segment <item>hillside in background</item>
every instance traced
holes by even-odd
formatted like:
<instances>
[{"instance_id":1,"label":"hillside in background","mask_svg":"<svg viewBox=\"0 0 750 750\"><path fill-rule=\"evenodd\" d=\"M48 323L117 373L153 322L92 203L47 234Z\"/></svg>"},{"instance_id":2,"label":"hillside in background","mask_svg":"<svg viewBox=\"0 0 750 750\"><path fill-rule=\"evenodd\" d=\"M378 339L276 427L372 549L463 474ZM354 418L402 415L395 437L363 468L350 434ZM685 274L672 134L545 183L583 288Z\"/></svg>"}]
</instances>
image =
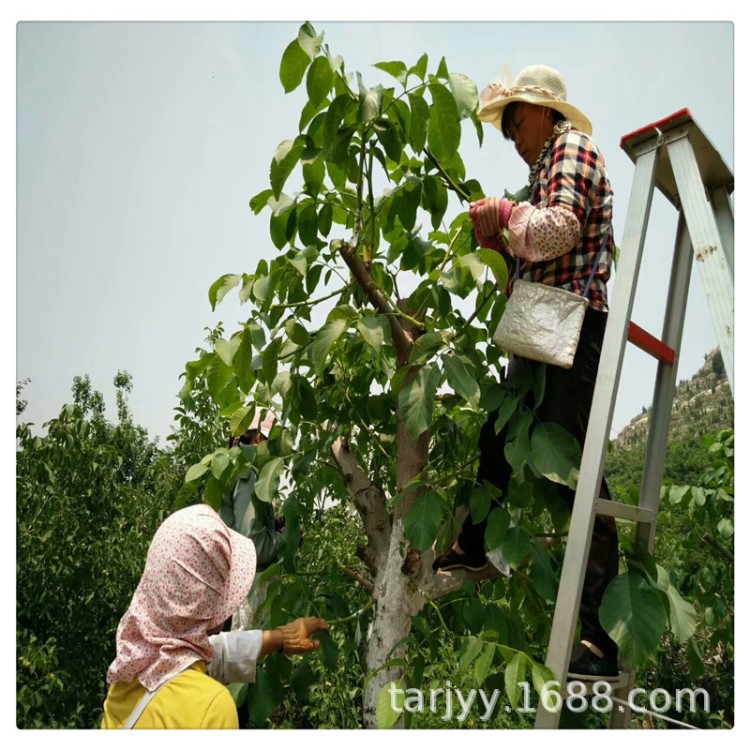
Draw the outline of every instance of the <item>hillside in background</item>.
<instances>
[{"instance_id":1,"label":"hillside in background","mask_svg":"<svg viewBox=\"0 0 750 750\"><path fill-rule=\"evenodd\" d=\"M700 436L734 426L734 403L720 351L717 348L705 355L705 363L691 379L681 381L678 386L673 405L670 427L670 441L692 436ZM642 413L637 416L622 430L614 441L614 448L631 448L644 442L652 409L644 407Z\"/></svg>"},{"instance_id":2,"label":"hillside in background","mask_svg":"<svg viewBox=\"0 0 750 750\"><path fill-rule=\"evenodd\" d=\"M705 363L692 378L679 382L673 405L664 475L664 482L686 485L695 483L711 461L702 442L703 437L734 426L734 403L720 352L716 349L705 355ZM645 457L645 444L651 408L644 408L643 412L632 420L611 443L605 464L605 474L613 499L623 502L637 503Z\"/></svg>"}]
</instances>

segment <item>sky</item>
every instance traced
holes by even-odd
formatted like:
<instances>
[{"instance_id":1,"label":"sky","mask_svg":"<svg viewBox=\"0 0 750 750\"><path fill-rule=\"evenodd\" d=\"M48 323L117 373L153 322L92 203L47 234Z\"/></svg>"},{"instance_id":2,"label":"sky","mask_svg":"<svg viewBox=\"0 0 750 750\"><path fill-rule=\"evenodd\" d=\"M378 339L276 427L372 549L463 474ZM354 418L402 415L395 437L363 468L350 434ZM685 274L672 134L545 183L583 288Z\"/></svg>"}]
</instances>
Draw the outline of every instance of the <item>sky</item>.
<instances>
[{"instance_id":1,"label":"sky","mask_svg":"<svg viewBox=\"0 0 750 750\"><path fill-rule=\"evenodd\" d=\"M28 379L26 420L40 426L70 400L73 377L87 373L114 415L113 377L120 368L134 376L130 403L136 421L160 438L169 433L184 365L203 343L206 328L222 321L230 334L248 314L232 294L212 313L207 294L211 283L223 273L252 272L260 259L275 256L268 235L268 214L253 215L247 200L268 185L268 167L279 141L295 136L304 90L285 95L277 74L281 55L298 30L298 21L237 23L163 23L23 22L17 26L17 365L17 380ZM615 195L615 240L621 238L634 167L619 145L621 136L687 106L732 170L734 160L733 99L734 26L727 22L323 22L312 19L334 54L342 55L349 71L360 71L369 85L392 82L372 65L400 58L411 64L425 51L434 67L443 55L451 71L465 73L482 89L509 64L514 76L527 64L542 62L558 67L567 79L569 100L588 115L607 164ZM658 336L661 331L676 221L675 209L656 194L632 319ZM522 186L528 170L498 131L487 125L482 149L470 129L465 127L461 149L468 175L479 179L488 195ZM651 401L655 365L649 357L628 346L613 424L613 435ZM717 342L697 272L692 283L678 378L691 376ZM570 51L596 48L596 59Z\"/></svg>"}]
</instances>

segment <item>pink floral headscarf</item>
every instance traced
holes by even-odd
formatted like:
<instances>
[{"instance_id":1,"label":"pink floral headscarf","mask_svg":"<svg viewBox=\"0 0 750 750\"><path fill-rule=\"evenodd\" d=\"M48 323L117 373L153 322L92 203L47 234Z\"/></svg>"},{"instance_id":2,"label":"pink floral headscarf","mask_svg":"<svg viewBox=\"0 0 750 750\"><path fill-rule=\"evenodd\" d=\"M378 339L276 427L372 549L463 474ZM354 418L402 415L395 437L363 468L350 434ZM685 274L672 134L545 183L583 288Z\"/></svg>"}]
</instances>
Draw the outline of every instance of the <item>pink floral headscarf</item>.
<instances>
[{"instance_id":1,"label":"pink floral headscarf","mask_svg":"<svg viewBox=\"0 0 750 750\"><path fill-rule=\"evenodd\" d=\"M143 574L127 611L120 621L116 635L117 657L109 668L107 678L109 684L127 682L136 679L149 690L153 690L197 660L211 661L214 652L208 641L208 632L219 626L238 609L250 589L256 571L256 555L252 541L228 528L216 512L207 505L195 505L176 512L167 518L156 532L149 549Z\"/></svg>"}]
</instances>

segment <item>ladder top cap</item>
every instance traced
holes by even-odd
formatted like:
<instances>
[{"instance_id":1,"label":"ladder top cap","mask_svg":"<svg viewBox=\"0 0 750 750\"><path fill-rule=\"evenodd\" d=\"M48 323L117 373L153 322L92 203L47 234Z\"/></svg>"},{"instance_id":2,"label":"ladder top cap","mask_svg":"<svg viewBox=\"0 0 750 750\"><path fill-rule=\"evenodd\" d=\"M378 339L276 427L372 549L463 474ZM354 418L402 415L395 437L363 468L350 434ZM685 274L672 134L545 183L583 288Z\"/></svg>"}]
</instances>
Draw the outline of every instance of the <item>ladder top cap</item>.
<instances>
[{"instance_id":1,"label":"ladder top cap","mask_svg":"<svg viewBox=\"0 0 750 750\"><path fill-rule=\"evenodd\" d=\"M672 114L626 135L621 138L621 147L633 162L637 162L640 155L653 149L658 149L659 153L657 162L656 185L672 204L679 209L680 202L676 182L668 153L668 145L681 139L687 137L696 160L703 184L707 189L724 188L730 195L734 189L734 176L718 152L697 123L689 109L684 108ZM667 148L660 148L661 143L667 144Z\"/></svg>"},{"instance_id":2,"label":"ladder top cap","mask_svg":"<svg viewBox=\"0 0 750 750\"><path fill-rule=\"evenodd\" d=\"M663 132L682 125L689 122L695 122L693 118L692 114L688 108L684 108L662 119L647 125L623 136L620 143L621 148L625 149L629 145L635 145L635 142L639 142L653 136L656 130Z\"/></svg>"}]
</instances>

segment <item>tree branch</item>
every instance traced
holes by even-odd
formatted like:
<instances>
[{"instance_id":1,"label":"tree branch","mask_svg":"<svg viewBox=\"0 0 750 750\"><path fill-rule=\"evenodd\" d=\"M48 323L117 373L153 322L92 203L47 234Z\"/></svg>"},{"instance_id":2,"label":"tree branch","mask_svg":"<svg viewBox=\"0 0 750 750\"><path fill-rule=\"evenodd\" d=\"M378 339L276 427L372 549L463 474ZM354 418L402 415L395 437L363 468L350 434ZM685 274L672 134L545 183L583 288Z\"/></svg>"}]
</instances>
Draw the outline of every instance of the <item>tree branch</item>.
<instances>
[{"instance_id":1,"label":"tree branch","mask_svg":"<svg viewBox=\"0 0 750 750\"><path fill-rule=\"evenodd\" d=\"M407 361L413 343L412 339L405 331L399 320L399 312L393 308L357 255L353 247L348 243L342 243L339 249L342 258L376 310L387 317L391 330L394 342L400 359L404 357Z\"/></svg>"},{"instance_id":2,"label":"tree branch","mask_svg":"<svg viewBox=\"0 0 750 750\"><path fill-rule=\"evenodd\" d=\"M349 568L344 567L341 568L341 572L348 577L360 584L368 593L372 593L374 586L373 582L365 578L356 571Z\"/></svg>"},{"instance_id":3,"label":"tree branch","mask_svg":"<svg viewBox=\"0 0 750 750\"><path fill-rule=\"evenodd\" d=\"M457 570L437 573L432 571L431 566L434 559L434 552L430 552L423 555L421 574L418 586L421 594L428 600L434 600L461 589L465 581L477 582L487 580L495 580L508 577L491 564L482 571Z\"/></svg>"},{"instance_id":4,"label":"tree branch","mask_svg":"<svg viewBox=\"0 0 750 750\"><path fill-rule=\"evenodd\" d=\"M704 541L725 559L729 562L734 563L734 556L719 542L710 534L706 533L702 537Z\"/></svg>"},{"instance_id":5,"label":"tree branch","mask_svg":"<svg viewBox=\"0 0 750 750\"><path fill-rule=\"evenodd\" d=\"M391 521L386 509L386 498L381 488L371 481L343 437L339 437L332 446L333 457L342 475L350 498L361 518L368 538L368 545L364 552L363 559L371 570L376 571L382 568L388 552L391 532Z\"/></svg>"}]
</instances>

